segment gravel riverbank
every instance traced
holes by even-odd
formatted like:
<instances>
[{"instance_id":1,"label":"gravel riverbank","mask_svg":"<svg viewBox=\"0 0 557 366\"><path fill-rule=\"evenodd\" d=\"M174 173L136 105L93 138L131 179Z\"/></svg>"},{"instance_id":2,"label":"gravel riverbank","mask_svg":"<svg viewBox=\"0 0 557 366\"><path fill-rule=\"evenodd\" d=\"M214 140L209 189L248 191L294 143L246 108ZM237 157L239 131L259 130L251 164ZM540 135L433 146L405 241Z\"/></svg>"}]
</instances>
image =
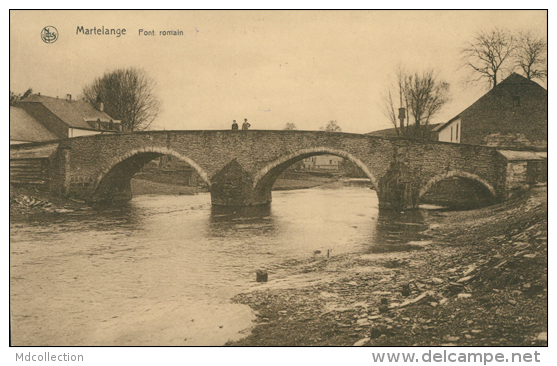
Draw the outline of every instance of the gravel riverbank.
<instances>
[{"instance_id":1,"label":"gravel riverbank","mask_svg":"<svg viewBox=\"0 0 557 366\"><path fill-rule=\"evenodd\" d=\"M257 318L249 336L236 342L228 342L232 346L413 346L547 346L547 187L534 188L521 197L496 205L477 210L454 212L440 212L427 218L429 229L423 232L421 241L410 243L413 250L405 252L335 256L328 258L317 256L308 260L290 263L269 270L269 283L254 283L251 291L235 296L233 302L250 305L256 312Z\"/></svg>"}]
</instances>

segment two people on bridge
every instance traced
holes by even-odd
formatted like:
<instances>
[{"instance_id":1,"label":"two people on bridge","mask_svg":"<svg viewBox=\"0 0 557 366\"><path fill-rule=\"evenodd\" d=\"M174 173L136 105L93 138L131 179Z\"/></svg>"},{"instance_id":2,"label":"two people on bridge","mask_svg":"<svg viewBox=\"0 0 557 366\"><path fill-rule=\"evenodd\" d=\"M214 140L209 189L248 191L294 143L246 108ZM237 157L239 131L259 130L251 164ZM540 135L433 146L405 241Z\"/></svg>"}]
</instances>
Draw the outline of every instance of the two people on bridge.
<instances>
[{"instance_id":1,"label":"two people on bridge","mask_svg":"<svg viewBox=\"0 0 557 366\"><path fill-rule=\"evenodd\" d=\"M242 126L242 130L248 130L251 125L247 121L247 119L244 119L244 122ZM235 119L234 121L233 119L232 130L238 130L238 125Z\"/></svg>"}]
</instances>

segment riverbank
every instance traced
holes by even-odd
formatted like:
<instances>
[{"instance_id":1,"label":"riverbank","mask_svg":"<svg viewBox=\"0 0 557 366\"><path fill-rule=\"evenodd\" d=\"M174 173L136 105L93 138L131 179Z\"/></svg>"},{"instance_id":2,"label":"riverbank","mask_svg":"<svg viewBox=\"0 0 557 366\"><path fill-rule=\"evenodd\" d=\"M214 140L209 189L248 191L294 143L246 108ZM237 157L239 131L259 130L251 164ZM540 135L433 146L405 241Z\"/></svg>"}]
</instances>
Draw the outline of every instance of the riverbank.
<instances>
[{"instance_id":1,"label":"riverbank","mask_svg":"<svg viewBox=\"0 0 557 366\"><path fill-rule=\"evenodd\" d=\"M258 316L249 336L236 342L228 342L232 346L441 346L547 346L547 187L533 189L522 196L500 204L476 210L453 212L439 212L426 218L429 229L421 233L422 240L407 244L411 251L326 257L321 254L304 261L299 261L269 270L269 282L253 285L250 291L233 297L234 302L251 306Z\"/></svg>"},{"instance_id":2,"label":"riverbank","mask_svg":"<svg viewBox=\"0 0 557 366\"><path fill-rule=\"evenodd\" d=\"M90 210L91 208L81 201L54 197L47 193L37 189L17 187L10 186L10 190L9 194L10 204L9 208L10 220L21 220L34 215L65 214L77 211Z\"/></svg>"}]
</instances>

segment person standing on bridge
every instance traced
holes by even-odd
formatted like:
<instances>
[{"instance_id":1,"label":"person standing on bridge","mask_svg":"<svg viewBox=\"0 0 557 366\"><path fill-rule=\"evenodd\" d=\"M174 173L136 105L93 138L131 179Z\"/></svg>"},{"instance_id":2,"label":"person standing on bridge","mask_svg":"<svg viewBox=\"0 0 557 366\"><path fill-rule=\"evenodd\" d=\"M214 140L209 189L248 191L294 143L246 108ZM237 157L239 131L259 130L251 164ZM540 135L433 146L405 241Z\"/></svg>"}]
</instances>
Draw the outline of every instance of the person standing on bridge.
<instances>
[{"instance_id":1,"label":"person standing on bridge","mask_svg":"<svg viewBox=\"0 0 557 366\"><path fill-rule=\"evenodd\" d=\"M238 130L238 125L235 119L234 121L233 119L232 130Z\"/></svg>"},{"instance_id":2,"label":"person standing on bridge","mask_svg":"<svg viewBox=\"0 0 557 366\"><path fill-rule=\"evenodd\" d=\"M247 119L244 119L244 122L242 126L242 130L248 130L251 125L247 122Z\"/></svg>"}]
</instances>

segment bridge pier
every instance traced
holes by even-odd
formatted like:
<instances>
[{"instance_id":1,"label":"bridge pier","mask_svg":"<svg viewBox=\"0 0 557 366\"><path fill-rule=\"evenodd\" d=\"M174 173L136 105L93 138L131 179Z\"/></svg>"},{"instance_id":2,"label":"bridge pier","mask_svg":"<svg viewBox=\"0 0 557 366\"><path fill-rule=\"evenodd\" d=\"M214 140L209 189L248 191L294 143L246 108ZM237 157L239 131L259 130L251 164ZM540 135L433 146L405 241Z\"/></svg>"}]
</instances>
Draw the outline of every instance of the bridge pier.
<instances>
[{"instance_id":1,"label":"bridge pier","mask_svg":"<svg viewBox=\"0 0 557 366\"><path fill-rule=\"evenodd\" d=\"M131 183L130 179L114 180L111 186L106 185L100 186L93 196L88 199L89 204L103 203L104 204L120 203L130 201L132 198Z\"/></svg>"},{"instance_id":2,"label":"bridge pier","mask_svg":"<svg viewBox=\"0 0 557 366\"><path fill-rule=\"evenodd\" d=\"M265 191L253 189L253 179L251 175L243 169L243 167L234 159L215 175L211 181L211 199L212 205L219 206L250 206L268 204L271 202L271 193L270 189Z\"/></svg>"},{"instance_id":3,"label":"bridge pier","mask_svg":"<svg viewBox=\"0 0 557 366\"><path fill-rule=\"evenodd\" d=\"M379 200L379 208L385 210L402 211L418 209L419 207L419 189L415 183L409 182L397 182L389 187L378 192Z\"/></svg>"},{"instance_id":4,"label":"bridge pier","mask_svg":"<svg viewBox=\"0 0 557 366\"><path fill-rule=\"evenodd\" d=\"M395 162L391 163L390 169L388 171L379 182L378 196L379 200L379 208L398 211L410 210L419 208L420 186L419 181L404 162Z\"/></svg>"}]
</instances>

